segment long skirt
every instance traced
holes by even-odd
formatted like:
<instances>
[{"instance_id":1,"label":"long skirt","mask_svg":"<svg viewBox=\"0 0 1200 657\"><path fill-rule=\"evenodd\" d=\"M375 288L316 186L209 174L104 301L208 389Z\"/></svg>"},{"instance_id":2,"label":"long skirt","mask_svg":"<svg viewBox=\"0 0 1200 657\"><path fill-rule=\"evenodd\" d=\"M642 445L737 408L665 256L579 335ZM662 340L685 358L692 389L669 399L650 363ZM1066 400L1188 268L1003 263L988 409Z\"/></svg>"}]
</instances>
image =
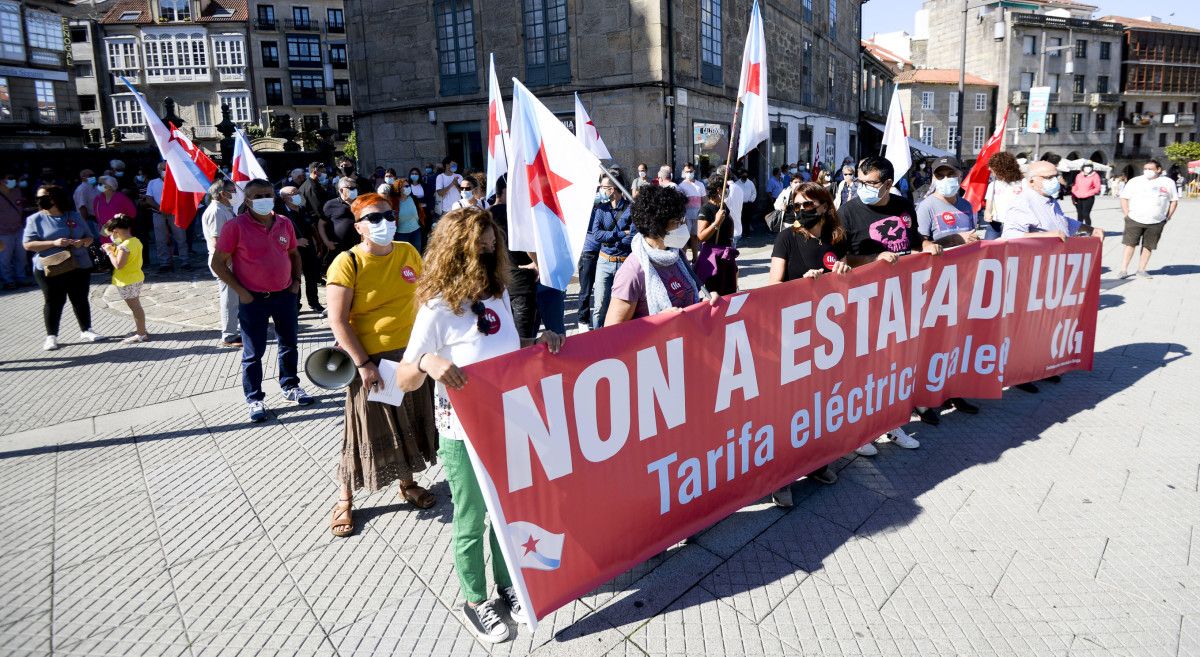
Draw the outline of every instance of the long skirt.
<instances>
[{"instance_id":1,"label":"long skirt","mask_svg":"<svg viewBox=\"0 0 1200 657\"><path fill-rule=\"evenodd\" d=\"M339 481L349 484L354 491L365 487L371 492L379 491L395 481L413 479L413 474L435 464L439 441L434 419L433 383L430 378L417 390L406 393L400 406L368 401L360 376L356 376L347 390L345 406L343 442L339 467ZM399 361L403 355L403 348L371 355L371 360L377 364L382 359ZM395 381L387 381L386 385L396 385Z\"/></svg>"}]
</instances>

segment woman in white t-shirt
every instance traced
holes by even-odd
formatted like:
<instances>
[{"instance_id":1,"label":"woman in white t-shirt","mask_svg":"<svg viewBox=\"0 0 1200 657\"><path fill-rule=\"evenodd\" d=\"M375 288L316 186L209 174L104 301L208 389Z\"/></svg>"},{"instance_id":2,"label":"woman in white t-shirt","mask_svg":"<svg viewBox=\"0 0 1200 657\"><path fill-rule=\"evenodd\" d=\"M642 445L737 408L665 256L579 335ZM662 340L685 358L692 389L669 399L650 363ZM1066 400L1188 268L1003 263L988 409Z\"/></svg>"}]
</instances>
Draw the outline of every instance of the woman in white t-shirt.
<instances>
[{"instance_id":1,"label":"woman in white t-shirt","mask_svg":"<svg viewBox=\"0 0 1200 657\"><path fill-rule=\"evenodd\" d=\"M466 603L462 609L468 627L482 641L495 643L508 639L510 630L497 613L497 604L505 606L514 620L528 624L528 616L519 603L494 532L489 536L493 573L499 598L488 598L484 549L486 507L464 443L465 432L449 400L447 388L460 389L469 382L460 367L501 355L535 343L545 343L553 354L561 347L563 336L547 331L535 340L521 340L517 331L507 290L509 257L498 227L489 212L476 208L462 208L445 213L436 226L425 254L424 271L416 290L417 315L398 374L399 385L406 391L418 389L428 375L435 380L435 423L441 438L439 452L454 503L453 532L455 568Z\"/></svg>"},{"instance_id":2,"label":"woman in white t-shirt","mask_svg":"<svg viewBox=\"0 0 1200 657\"><path fill-rule=\"evenodd\" d=\"M1003 219L1008 210L1016 199L1023 191L1021 170L1016 158L1012 154L1001 151L989 158L987 165L993 177L985 193L986 206L985 211L985 220L991 223L993 228L998 232L1002 230Z\"/></svg>"}]
</instances>

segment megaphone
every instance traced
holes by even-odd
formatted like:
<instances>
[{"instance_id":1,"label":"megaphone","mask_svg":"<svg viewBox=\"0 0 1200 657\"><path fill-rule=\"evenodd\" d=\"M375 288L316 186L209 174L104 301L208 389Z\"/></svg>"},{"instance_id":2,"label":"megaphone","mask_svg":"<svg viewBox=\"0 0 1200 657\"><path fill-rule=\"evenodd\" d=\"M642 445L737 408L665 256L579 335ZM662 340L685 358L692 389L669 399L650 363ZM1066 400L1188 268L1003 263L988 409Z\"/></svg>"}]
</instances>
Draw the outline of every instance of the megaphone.
<instances>
[{"instance_id":1,"label":"megaphone","mask_svg":"<svg viewBox=\"0 0 1200 657\"><path fill-rule=\"evenodd\" d=\"M343 351L336 347L327 347L316 350L308 356L305 362L305 372L307 376L315 385L328 390L335 390L348 386L356 376L356 369L350 357Z\"/></svg>"}]
</instances>

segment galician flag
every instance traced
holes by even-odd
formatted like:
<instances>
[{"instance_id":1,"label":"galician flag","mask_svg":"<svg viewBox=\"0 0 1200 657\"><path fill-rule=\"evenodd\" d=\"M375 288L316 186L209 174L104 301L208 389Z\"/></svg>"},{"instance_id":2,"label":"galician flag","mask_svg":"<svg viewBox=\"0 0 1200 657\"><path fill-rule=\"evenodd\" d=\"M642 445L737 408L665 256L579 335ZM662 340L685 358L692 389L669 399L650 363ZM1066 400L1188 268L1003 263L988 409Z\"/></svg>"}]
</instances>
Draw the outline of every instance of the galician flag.
<instances>
[{"instance_id":1,"label":"galician flag","mask_svg":"<svg viewBox=\"0 0 1200 657\"><path fill-rule=\"evenodd\" d=\"M893 92L883 136L882 144L886 148L885 156L892 164L894 168L894 180L898 180L911 168L912 162L906 122L901 105L897 87Z\"/></svg>"},{"instance_id":2,"label":"galician flag","mask_svg":"<svg viewBox=\"0 0 1200 657\"><path fill-rule=\"evenodd\" d=\"M216 165L201 149L197 147L180 131L173 126L169 128L163 122L144 97L128 80L122 77L121 81L134 94L153 139L166 163L167 174L164 183L163 202L160 207L163 213L174 214L176 225L185 229L194 218L196 206L199 202L194 195L206 193L217 171Z\"/></svg>"},{"instance_id":3,"label":"galician flag","mask_svg":"<svg viewBox=\"0 0 1200 657\"><path fill-rule=\"evenodd\" d=\"M565 534L554 534L533 523L522 521L514 521L507 524L507 534L514 543L513 552L519 567L523 569L556 570L560 565Z\"/></svg>"},{"instance_id":4,"label":"galician flag","mask_svg":"<svg viewBox=\"0 0 1200 657\"><path fill-rule=\"evenodd\" d=\"M575 271L588 228L601 166L599 161L527 88L514 78L513 117L510 136L512 145L508 191L509 249L537 253L539 280L543 285L565 291Z\"/></svg>"},{"instance_id":5,"label":"galician flag","mask_svg":"<svg viewBox=\"0 0 1200 657\"><path fill-rule=\"evenodd\" d=\"M486 193L489 198L495 193L497 181L508 172L509 129L494 65L494 55L489 54L489 87L486 183Z\"/></svg>"},{"instance_id":6,"label":"galician flag","mask_svg":"<svg viewBox=\"0 0 1200 657\"><path fill-rule=\"evenodd\" d=\"M758 2L755 0L743 55L738 97L742 104L742 116L738 142L737 160L741 158L769 136L770 127L768 102L767 53L762 20Z\"/></svg>"},{"instance_id":7,"label":"galician flag","mask_svg":"<svg viewBox=\"0 0 1200 657\"><path fill-rule=\"evenodd\" d=\"M267 175L258 160L254 155L250 144L242 129L236 128L234 136L233 163L231 172L232 180L237 188L237 192L232 200L233 207L236 209L240 207L244 198L244 188L249 181L257 179L268 180Z\"/></svg>"},{"instance_id":8,"label":"galician flag","mask_svg":"<svg viewBox=\"0 0 1200 657\"><path fill-rule=\"evenodd\" d=\"M981 149L973 166L963 182L964 198L971 203L973 209L977 212L982 205L989 181L990 172L987 165L988 160L1000 150L1005 133L1008 114L1007 107L1003 117L997 129Z\"/></svg>"},{"instance_id":9,"label":"galician flag","mask_svg":"<svg viewBox=\"0 0 1200 657\"><path fill-rule=\"evenodd\" d=\"M607 148L596 127L590 118L577 93L575 93L575 130L578 140L599 159L611 159L611 155Z\"/></svg>"}]
</instances>

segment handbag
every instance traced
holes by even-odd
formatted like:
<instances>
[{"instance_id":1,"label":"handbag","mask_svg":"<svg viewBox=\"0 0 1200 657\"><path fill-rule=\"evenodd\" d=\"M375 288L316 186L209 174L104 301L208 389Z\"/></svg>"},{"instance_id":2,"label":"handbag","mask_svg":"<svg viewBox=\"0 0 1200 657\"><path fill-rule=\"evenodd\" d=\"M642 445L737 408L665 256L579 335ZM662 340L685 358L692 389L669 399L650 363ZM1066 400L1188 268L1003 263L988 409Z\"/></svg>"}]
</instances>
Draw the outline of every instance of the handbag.
<instances>
[{"instance_id":1,"label":"handbag","mask_svg":"<svg viewBox=\"0 0 1200 657\"><path fill-rule=\"evenodd\" d=\"M73 271L78 268L78 264L70 250L65 249L52 255L40 257L40 262L43 267L45 277L55 277Z\"/></svg>"},{"instance_id":2,"label":"handbag","mask_svg":"<svg viewBox=\"0 0 1200 657\"><path fill-rule=\"evenodd\" d=\"M88 249L88 253L93 265L94 271L98 273L110 273L115 270L111 261L98 243L93 243Z\"/></svg>"}]
</instances>

